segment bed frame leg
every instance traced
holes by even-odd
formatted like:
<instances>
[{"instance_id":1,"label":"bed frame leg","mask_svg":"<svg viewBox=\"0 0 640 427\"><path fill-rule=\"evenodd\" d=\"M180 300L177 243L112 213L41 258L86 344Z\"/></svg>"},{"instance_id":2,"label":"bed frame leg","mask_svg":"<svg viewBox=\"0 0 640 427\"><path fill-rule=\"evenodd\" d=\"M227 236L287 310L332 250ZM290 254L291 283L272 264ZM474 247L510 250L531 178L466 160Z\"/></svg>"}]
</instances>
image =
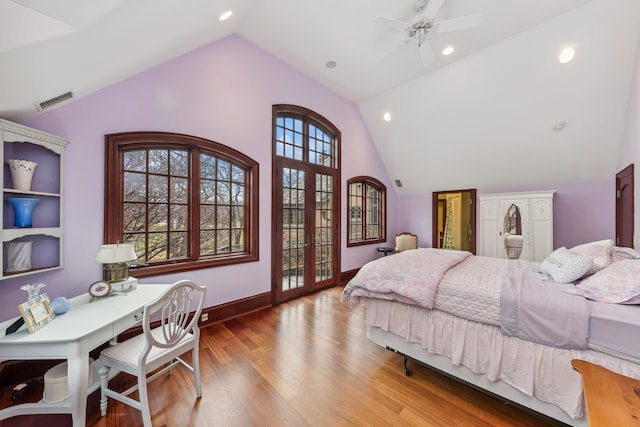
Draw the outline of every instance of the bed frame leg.
<instances>
[{"instance_id":1,"label":"bed frame leg","mask_svg":"<svg viewBox=\"0 0 640 427\"><path fill-rule=\"evenodd\" d=\"M407 376L411 376L411 370L407 367L408 357L403 355L403 371L406 377Z\"/></svg>"},{"instance_id":2,"label":"bed frame leg","mask_svg":"<svg viewBox=\"0 0 640 427\"><path fill-rule=\"evenodd\" d=\"M386 349L393 352L394 353L402 356L403 358L403 373L407 376L411 376L412 372L411 371L407 366L407 364L409 357L404 354L386 345Z\"/></svg>"}]
</instances>

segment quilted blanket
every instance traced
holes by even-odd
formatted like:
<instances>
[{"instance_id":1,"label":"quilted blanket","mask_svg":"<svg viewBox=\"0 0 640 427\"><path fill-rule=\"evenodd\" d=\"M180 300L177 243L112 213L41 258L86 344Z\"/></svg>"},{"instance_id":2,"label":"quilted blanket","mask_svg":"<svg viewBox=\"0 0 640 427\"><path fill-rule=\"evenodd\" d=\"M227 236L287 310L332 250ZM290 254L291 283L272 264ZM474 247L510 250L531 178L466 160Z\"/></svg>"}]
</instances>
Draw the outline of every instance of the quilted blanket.
<instances>
[{"instance_id":1,"label":"quilted blanket","mask_svg":"<svg viewBox=\"0 0 640 427\"><path fill-rule=\"evenodd\" d=\"M406 251L372 261L364 265L344 289L341 298L342 302L349 301L352 307L358 305L362 298L375 298L398 301L431 309L433 305L438 285L446 271L471 256L471 252L428 248L422 248Z\"/></svg>"}]
</instances>

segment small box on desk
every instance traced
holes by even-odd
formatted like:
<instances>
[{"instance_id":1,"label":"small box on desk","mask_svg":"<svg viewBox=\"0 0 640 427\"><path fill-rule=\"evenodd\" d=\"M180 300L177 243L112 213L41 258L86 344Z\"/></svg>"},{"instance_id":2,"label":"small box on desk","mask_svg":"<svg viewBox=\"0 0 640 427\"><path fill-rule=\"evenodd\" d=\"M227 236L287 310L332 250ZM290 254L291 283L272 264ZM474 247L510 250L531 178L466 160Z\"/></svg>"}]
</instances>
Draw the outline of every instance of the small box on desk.
<instances>
[{"instance_id":1,"label":"small box on desk","mask_svg":"<svg viewBox=\"0 0 640 427\"><path fill-rule=\"evenodd\" d=\"M122 281L112 282L110 283L113 291L118 292L129 292L137 289L138 279L133 277L129 277L128 279Z\"/></svg>"}]
</instances>

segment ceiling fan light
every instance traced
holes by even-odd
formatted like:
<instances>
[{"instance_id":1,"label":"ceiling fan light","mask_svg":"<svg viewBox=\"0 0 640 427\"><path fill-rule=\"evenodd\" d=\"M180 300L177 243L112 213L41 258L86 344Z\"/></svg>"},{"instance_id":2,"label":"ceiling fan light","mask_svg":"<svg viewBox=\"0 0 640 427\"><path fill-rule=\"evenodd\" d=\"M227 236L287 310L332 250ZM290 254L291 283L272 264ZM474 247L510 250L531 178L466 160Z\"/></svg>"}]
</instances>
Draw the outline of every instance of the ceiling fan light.
<instances>
[{"instance_id":1,"label":"ceiling fan light","mask_svg":"<svg viewBox=\"0 0 640 427\"><path fill-rule=\"evenodd\" d=\"M454 48L451 46L447 46L442 50L442 54L446 56L447 56L453 53L454 52Z\"/></svg>"},{"instance_id":2,"label":"ceiling fan light","mask_svg":"<svg viewBox=\"0 0 640 427\"><path fill-rule=\"evenodd\" d=\"M562 50L562 51L559 56L558 59L560 63L565 64L569 62L573 59L575 55L575 51L572 47L567 47Z\"/></svg>"},{"instance_id":3,"label":"ceiling fan light","mask_svg":"<svg viewBox=\"0 0 640 427\"><path fill-rule=\"evenodd\" d=\"M231 16L233 12L230 10L223 13L219 16L219 21L224 21L231 17Z\"/></svg>"}]
</instances>

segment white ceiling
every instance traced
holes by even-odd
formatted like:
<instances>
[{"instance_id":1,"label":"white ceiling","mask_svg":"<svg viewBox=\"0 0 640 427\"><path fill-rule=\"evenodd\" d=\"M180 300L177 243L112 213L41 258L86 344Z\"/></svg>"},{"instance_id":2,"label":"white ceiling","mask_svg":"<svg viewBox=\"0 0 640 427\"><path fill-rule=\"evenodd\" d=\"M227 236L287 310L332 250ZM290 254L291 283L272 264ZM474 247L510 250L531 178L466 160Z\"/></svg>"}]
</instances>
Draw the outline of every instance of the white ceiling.
<instances>
[{"instance_id":1,"label":"white ceiling","mask_svg":"<svg viewBox=\"0 0 640 427\"><path fill-rule=\"evenodd\" d=\"M431 40L437 60L427 68L421 63L416 40L404 43L405 35L375 21L378 15L412 23L417 17L414 0L109 0L91 3L81 0L0 0L0 117L18 121L37 114L34 104L72 90L76 99L198 47L237 33L358 105L391 178L403 180L402 194L459 188L488 188L613 179L623 130L631 77L640 31L640 0L447 0L436 21L482 12L482 23L475 29L432 36ZM576 48L576 58L567 65L558 64L557 55L566 44ZM447 58L438 54L446 44L455 46L455 53ZM227 9L235 12L228 21L218 22L218 16ZM559 133L551 130L552 124L564 121L567 127ZM392 121L388 123L381 119L384 111L391 111ZM336 68L325 67L329 60L337 62Z\"/></svg>"}]
</instances>

